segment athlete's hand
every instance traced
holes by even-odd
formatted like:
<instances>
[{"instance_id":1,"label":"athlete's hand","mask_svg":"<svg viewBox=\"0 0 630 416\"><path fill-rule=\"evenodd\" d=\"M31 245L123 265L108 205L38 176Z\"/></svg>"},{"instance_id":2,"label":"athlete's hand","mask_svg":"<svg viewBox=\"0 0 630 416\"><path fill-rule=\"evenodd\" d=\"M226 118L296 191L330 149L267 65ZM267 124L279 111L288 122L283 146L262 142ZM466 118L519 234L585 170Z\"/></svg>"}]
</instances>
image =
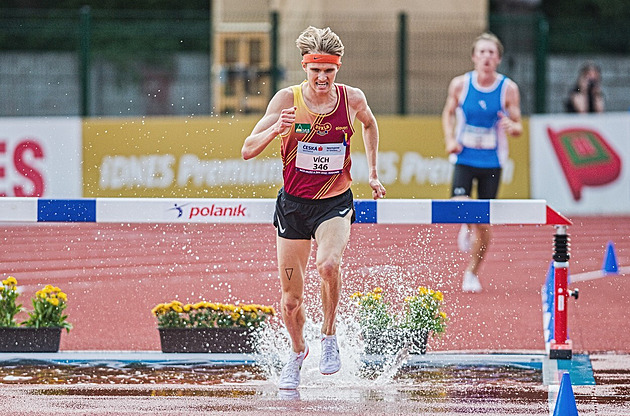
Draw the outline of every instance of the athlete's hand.
<instances>
[{"instance_id":1,"label":"athlete's hand","mask_svg":"<svg viewBox=\"0 0 630 416\"><path fill-rule=\"evenodd\" d=\"M293 107L287 108L282 110L278 119L274 127L274 131L278 134L285 134L291 127L295 121L296 115L295 117L297 107Z\"/></svg>"},{"instance_id":2,"label":"athlete's hand","mask_svg":"<svg viewBox=\"0 0 630 416\"><path fill-rule=\"evenodd\" d=\"M372 196L374 200L376 200L380 198L384 198L386 193L386 189L384 187L380 182L378 179L370 179L369 184L372 189Z\"/></svg>"},{"instance_id":3,"label":"athlete's hand","mask_svg":"<svg viewBox=\"0 0 630 416\"><path fill-rule=\"evenodd\" d=\"M455 140L453 139L451 140L445 140L446 144L446 145L445 149L447 154L457 154L461 153L462 149L462 145Z\"/></svg>"},{"instance_id":4,"label":"athlete's hand","mask_svg":"<svg viewBox=\"0 0 630 416\"><path fill-rule=\"evenodd\" d=\"M513 136L519 135L520 130L518 124L507 116L506 114L501 111L497 113L498 117L498 124L499 128L503 130L507 134Z\"/></svg>"}]
</instances>

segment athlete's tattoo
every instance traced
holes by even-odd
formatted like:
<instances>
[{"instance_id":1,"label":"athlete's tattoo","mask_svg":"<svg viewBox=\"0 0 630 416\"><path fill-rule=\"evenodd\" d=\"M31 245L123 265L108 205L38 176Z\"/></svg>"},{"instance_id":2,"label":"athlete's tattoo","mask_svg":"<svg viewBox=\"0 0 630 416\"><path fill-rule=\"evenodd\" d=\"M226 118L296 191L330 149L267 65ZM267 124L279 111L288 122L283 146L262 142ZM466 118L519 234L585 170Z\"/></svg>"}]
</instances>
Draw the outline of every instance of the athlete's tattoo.
<instances>
[{"instance_id":1,"label":"athlete's tattoo","mask_svg":"<svg viewBox=\"0 0 630 416\"><path fill-rule=\"evenodd\" d=\"M290 282L293 272L293 268L285 268L285 273L287 277L287 278Z\"/></svg>"}]
</instances>

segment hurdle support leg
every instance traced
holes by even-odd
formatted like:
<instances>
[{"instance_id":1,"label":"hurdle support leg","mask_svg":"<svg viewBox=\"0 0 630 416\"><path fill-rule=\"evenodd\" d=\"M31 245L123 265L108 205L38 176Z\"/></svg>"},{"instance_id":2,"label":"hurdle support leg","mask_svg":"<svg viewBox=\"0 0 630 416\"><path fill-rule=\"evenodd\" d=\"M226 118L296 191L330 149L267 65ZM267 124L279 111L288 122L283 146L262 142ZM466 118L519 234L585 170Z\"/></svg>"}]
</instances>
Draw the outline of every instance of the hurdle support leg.
<instances>
[{"instance_id":1,"label":"hurdle support leg","mask_svg":"<svg viewBox=\"0 0 630 416\"><path fill-rule=\"evenodd\" d=\"M567 305L569 297L574 294L568 289L568 270L570 254L569 253L569 239L566 225L556 225L556 233L554 237L554 253L553 257L554 263L554 338L550 341L549 359L572 359L572 342L568 339L567 322ZM577 290L574 295L577 299Z\"/></svg>"}]
</instances>

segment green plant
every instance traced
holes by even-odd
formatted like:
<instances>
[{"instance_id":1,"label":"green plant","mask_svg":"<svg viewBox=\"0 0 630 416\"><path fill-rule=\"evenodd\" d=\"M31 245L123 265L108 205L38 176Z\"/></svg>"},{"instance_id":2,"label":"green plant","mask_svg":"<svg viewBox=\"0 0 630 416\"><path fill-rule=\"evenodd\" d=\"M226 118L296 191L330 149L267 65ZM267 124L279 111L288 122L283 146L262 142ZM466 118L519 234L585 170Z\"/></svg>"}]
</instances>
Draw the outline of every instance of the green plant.
<instances>
[{"instance_id":1,"label":"green plant","mask_svg":"<svg viewBox=\"0 0 630 416\"><path fill-rule=\"evenodd\" d=\"M442 334L446 330L447 316L441 309L443 305L443 293L424 287L419 287L414 295L405 298L401 314L394 311L390 303L386 301L381 287L377 287L368 293L355 292L350 298L356 301L358 322L364 333L397 328L413 330L426 330L435 335Z\"/></svg>"},{"instance_id":2,"label":"green plant","mask_svg":"<svg viewBox=\"0 0 630 416\"><path fill-rule=\"evenodd\" d=\"M262 325L265 320L276 313L274 307L253 304L247 305L236 305L216 303L203 301L193 304L183 304L177 300L172 302L158 304L152 310L153 315L157 318L159 328L210 328L214 327L223 328L237 327L250 328L256 328Z\"/></svg>"},{"instance_id":3,"label":"green plant","mask_svg":"<svg viewBox=\"0 0 630 416\"><path fill-rule=\"evenodd\" d=\"M443 295L440 291L436 291L423 287L419 287L416 294L408 297L404 299L405 304L403 317L401 323L401 327L412 329L426 329L435 335L443 333L446 329L447 315L441 310L443 301Z\"/></svg>"},{"instance_id":4,"label":"green plant","mask_svg":"<svg viewBox=\"0 0 630 416\"><path fill-rule=\"evenodd\" d=\"M0 327L17 327L18 325L14 317L22 310L22 305L17 303L18 292L17 289L17 281L14 277L10 276L8 278L2 281L2 285L0 287Z\"/></svg>"},{"instance_id":5,"label":"green plant","mask_svg":"<svg viewBox=\"0 0 630 416\"><path fill-rule=\"evenodd\" d=\"M394 325L394 320L389 311L390 307L389 303L385 301L380 287L377 287L371 291L365 294L357 292L350 296L355 300L357 305L357 312L359 324L363 330L383 330Z\"/></svg>"},{"instance_id":6,"label":"green plant","mask_svg":"<svg viewBox=\"0 0 630 416\"><path fill-rule=\"evenodd\" d=\"M32 301L34 311L29 313L29 319L21 323L23 326L37 328L48 327L63 328L68 331L73 327L67 320L68 316L64 314L67 304L67 295L58 288L47 284L42 290L38 291Z\"/></svg>"}]
</instances>

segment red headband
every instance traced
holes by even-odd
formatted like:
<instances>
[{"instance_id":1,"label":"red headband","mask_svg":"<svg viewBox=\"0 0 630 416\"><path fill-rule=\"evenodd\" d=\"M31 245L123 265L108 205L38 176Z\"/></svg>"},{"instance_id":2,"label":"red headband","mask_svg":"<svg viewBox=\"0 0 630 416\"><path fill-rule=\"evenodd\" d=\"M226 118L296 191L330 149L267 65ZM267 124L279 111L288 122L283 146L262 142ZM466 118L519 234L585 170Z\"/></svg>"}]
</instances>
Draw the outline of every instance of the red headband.
<instances>
[{"instance_id":1,"label":"red headband","mask_svg":"<svg viewBox=\"0 0 630 416\"><path fill-rule=\"evenodd\" d=\"M325 54L304 54L303 57L302 64L313 63L328 63L335 64L339 66L341 65L341 57L337 55Z\"/></svg>"}]
</instances>

